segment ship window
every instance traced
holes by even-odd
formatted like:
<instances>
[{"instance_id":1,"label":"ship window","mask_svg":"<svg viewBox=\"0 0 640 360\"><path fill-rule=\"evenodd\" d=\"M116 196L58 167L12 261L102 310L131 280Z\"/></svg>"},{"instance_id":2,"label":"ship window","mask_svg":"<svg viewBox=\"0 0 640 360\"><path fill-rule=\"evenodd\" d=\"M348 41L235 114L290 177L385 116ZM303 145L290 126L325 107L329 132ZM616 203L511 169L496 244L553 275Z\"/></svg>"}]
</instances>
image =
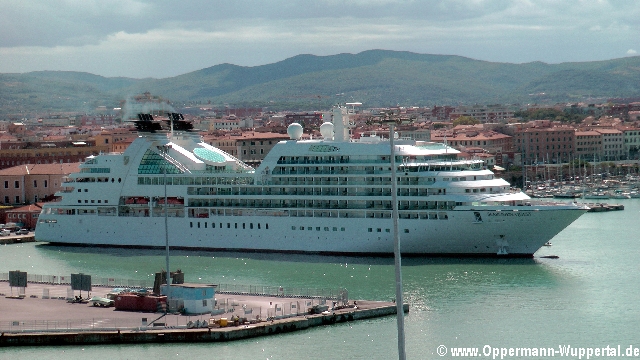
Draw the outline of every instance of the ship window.
<instances>
[{"instance_id":1,"label":"ship window","mask_svg":"<svg viewBox=\"0 0 640 360\"><path fill-rule=\"evenodd\" d=\"M301 225L300 230L304 230L304 226L302 226Z\"/></svg>"},{"instance_id":2,"label":"ship window","mask_svg":"<svg viewBox=\"0 0 640 360\"><path fill-rule=\"evenodd\" d=\"M329 231L329 227L324 227L324 231Z\"/></svg>"},{"instance_id":3,"label":"ship window","mask_svg":"<svg viewBox=\"0 0 640 360\"><path fill-rule=\"evenodd\" d=\"M409 233L409 229L404 229L404 233Z\"/></svg>"},{"instance_id":4,"label":"ship window","mask_svg":"<svg viewBox=\"0 0 640 360\"><path fill-rule=\"evenodd\" d=\"M261 225L262 224L258 223L258 229L261 229Z\"/></svg>"},{"instance_id":5,"label":"ship window","mask_svg":"<svg viewBox=\"0 0 640 360\"><path fill-rule=\"evenodd\" d=\"M390 229L388 228L384 230L386 231L384 232L390 233Z\"/></svg>"},{"instance_id":6,"label":"ship window","mask_svg":"<svg viewBox=\"0 0 640 360\"><path fill-rule=\"evenodd\" d=\"M193 222L190 222L190 226L192 229L193 225Z\"/></svg>"},{"instance_id":7,"label":"ship window","mask_svg":"<svg viewBox=\"0 0 640 360\"><path fill-rule=\"evenodd\" d=\"M292 230L296 230L296 227L294 226L291 227Z\"/></svg>"},{"instance_id":8,"label":"ship window","mask_svg":"<svg viewBox=\"0 0 640 360\"><path fill-rule=\"evenodd\" d=\"M340 231L345 231L345 228L343 227L341 227Z\"/></svg>"},{"instance_id":9,"label":"ship window","mask_svg":"<svg viewBox=\"0 0 640 360\"><path fill-rule=\"evenodd\" d=\"M85 203L88 203L88 200L84 200Z\"/></svg>"},{"instance_id":10,"label":"ship window","mask_svg":"<svg viewBox=\"0 0 640 360\"><path fill-rule=\"evenodd\" d=\"M250 223L250 229L253 229L253 223Z\"/></svg>"},{"instance_id":11,"label":"ship window","mask_svg":"<svg viewBox=\"0 0 640 360\"><path fill-rule=\"evenodd\" d=\"M78 192L82 192L82 189L78 189Z\"/></svg>"},{"instance_id":12,"label":"ship window","mask_svg":"<svg viewBox=\"0 0 640 360\"><path fill-rule=\"evenodd\" d=\"M368 232L372 232L372 228L368 228Z\"/></svg>"},{"instance_id":13,"label":"ship window","mask_svg":"<svg viewBox=\"0 0 640 360\"><path fill-rule=\"evenodd\" d=\"M377 228L377 232L382 232L382 229L381 228Z\"/></svg>"},{"instance_id":14,"label":"ship window","mask_svg":"<svg viewBox=\"0 0 640 360\"><path fill-rule=\"evenodd\" d=\"M215 228L216 227L214 222L213 224L212 222L212 228Z\"/></svg>"},{"instance_id":15,"label":"ship window","mask_svg":"<svg viewBox=\"0 0 640 360\"><path fill-rule=\"evenodd\" d=\"M332 231L333 229L333 231L337 231L337 227L333 227Z\"/></svg>"},{"instance_id":16,"label":"ship window","mask_svg":"<svg viewBox=\"0 0 640 360\"><path fill-rule=\"evenodd\" d=\"M245 225L247 224L243 223L242 224L242 228L245 229Z\"/></svg>"},{"instance_id":17,"label":"ship window","mask_svg":"<svg viewBox=\"0 0 640 360\"><path fill-rule=\"evenodd\" d=\"M227 223L227 228L230 228L230 223Z\"/></svg>"},{"instance_id":18,"label":"ship window","mask_svg":"<svg viewBox=\"0 0 640 360\"><path fill-rule=\"evenodd\" d=\"M108 204L108 200L104 200L105 205L107 202Z\"/></svg>"},{"instance_id":19,"label":"ship window","mask_svg":"<svg viewBox=\"0 0 640 360\"><path fill-rule=\"evenodd\" d=\"M78 200L78 203L81 203L81 200Z\"/></svg>"},{"instance_id":20,"label":"ship window","mask_svg":"<svg viewBox=\"0 0 640 360\"><path fill-rule=\"evenodd\" d=\"M234 223L234 228L237 229L238 227L238 223Z\"/></svg>"},{"instance_id":21,"label":"ship window","mask_svg":"<svg viewBox=\"0 0 640 360\"><path fill-rule=\"evenodd\" d=\"M268 223L266 224L265 225L265 229L269 229L269 227Z\"/></svg>"},{"instance_id":22,"label":"ship window","mask_svg":"<svg viewBox=\"0 0 640 360\"><path fill-rule=\"evenodd\" d=\"M316 231L320 231L320 227L316 227Z\"/></svg>"},{"instance_id":23,"label":"ship window","mask_svg":"<svg viewBox=\"0 0 640 360\"><path fill-rule=\"evenodd\" d=\"M208 227L208 223L205 222L204 225L205 229L206 228Z\"/></svg>"},{"instance_id":24,"label":"ship window","mask_svg":"<svg viewBox=\"0 0 640 360\"><path fill-rule=\"evenodd\" d=\"M84 192L88 192L88 189L84 189Z\"/></svg>"},{"instance_id":25,"label":"ship window","mask_svg":"<svg viewBox=\"0 0 640 360\"><path fill-rule=\"evenodd\" d=\"M313 227L309 226L308 229L310 231L314 230L313 229Z\"/></svg>"}]
</instances>

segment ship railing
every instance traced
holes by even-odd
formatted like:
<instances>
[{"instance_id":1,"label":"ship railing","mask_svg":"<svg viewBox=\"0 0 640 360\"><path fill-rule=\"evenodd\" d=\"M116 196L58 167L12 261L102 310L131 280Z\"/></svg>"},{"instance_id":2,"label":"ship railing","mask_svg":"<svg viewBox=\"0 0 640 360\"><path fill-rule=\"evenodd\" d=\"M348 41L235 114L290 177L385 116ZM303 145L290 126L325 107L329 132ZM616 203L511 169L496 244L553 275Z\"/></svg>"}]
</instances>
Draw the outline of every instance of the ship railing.
<instances>
[{"instance_id":1,"label":"ship railing","mask_svg":"<svg viewBox=\"0 0 640 360\"><path fill-rule=\"evenodd\" d=\"M190 173L190 170L188 169L182 164L163 151L158 151L160 152L157 152L161 157L176 167L184 173Z\"/></svg>"}]
</instances>

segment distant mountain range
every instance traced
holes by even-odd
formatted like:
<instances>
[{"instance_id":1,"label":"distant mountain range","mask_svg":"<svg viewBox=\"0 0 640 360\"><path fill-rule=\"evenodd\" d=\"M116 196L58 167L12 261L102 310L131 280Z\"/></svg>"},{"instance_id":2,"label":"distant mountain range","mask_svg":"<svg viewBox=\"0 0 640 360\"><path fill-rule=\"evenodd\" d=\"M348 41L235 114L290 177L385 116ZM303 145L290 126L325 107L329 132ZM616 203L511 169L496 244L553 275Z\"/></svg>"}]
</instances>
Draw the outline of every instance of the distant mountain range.
<instances>
[{"instance_id":1,"label":"distant mountain range","mask_svg":"<svg viewBox=\"0 0 640 360\"><path fill-rule=\"evenodd\" d=\"M539 62L516 64L481 61L459 56L436 55L380 50L372 50L354 54L341 54L329 56L299 55L273 64L251 67L222 64L170 78L156 79L109 78L82 72L42 71L19 74L0 74L0 113L4 115L34 112L83 111L92 112L98 106L116 107L127 97L146 92L171 100L178 108L185 104L209 104L214 107L227 105L232 107L247 106L274 109L308 110L326 108L338 102L358 101L369 107L403 105L430 106L437 105L577 102L581 101L602 102L610 98L631 98L640 96L640 56L593 62L550 64Z\"/></svg>"}]
</instances>

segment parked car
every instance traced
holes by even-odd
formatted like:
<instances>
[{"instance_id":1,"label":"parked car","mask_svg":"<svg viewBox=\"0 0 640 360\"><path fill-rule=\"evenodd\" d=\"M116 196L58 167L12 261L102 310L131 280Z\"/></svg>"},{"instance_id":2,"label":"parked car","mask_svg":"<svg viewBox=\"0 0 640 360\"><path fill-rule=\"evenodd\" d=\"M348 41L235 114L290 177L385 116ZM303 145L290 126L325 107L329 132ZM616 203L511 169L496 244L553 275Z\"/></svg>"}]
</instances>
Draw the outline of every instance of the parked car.
<instances>
[{"instance_id":1,"label":"parked car","mask_svg":"<svg viewBox=\"0 0 640 360\"><path fill-rule=\"evenodd\" d=\"M6 229L0 229L0 236L8 236L10 235L10 231Z\"/></svg>"},{"instance_id":2,"label":"parked car","mask_svg":"<svg viewBox=\"0 0 640 360\"><path fill-rule=\"evenodd\" d=\"M25 235L29 234L29 230L25 228L22 228L15 231L16 235Z\"/></svg>"}]
</instances>

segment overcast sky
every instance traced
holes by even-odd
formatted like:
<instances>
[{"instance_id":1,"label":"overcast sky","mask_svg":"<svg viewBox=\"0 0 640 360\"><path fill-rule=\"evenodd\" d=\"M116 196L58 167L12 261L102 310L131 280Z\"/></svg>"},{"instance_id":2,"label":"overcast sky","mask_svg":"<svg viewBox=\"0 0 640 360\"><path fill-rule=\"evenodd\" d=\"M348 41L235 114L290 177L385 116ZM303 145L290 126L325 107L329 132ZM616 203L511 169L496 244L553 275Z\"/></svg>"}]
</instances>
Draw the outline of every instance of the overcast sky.
<instances>
[{"instance_id":1,"label":"overcast sky","mask_svg":"<svg viewBox=\"0 0 640 360\"><path fill-rule=\"evenodd\" d=\"M518 63L537 61L552 63L603 60L637 55L640 50L640 5L637 1L589 0L245 0L0 0L0 73L52 70L82 71L105 76L148 77L162 78L178 75L223 63L250 66L272 63L300 54L329 55L379 49L435 54L452 54L488 61Z\"/></svg>"}]
</instances>

